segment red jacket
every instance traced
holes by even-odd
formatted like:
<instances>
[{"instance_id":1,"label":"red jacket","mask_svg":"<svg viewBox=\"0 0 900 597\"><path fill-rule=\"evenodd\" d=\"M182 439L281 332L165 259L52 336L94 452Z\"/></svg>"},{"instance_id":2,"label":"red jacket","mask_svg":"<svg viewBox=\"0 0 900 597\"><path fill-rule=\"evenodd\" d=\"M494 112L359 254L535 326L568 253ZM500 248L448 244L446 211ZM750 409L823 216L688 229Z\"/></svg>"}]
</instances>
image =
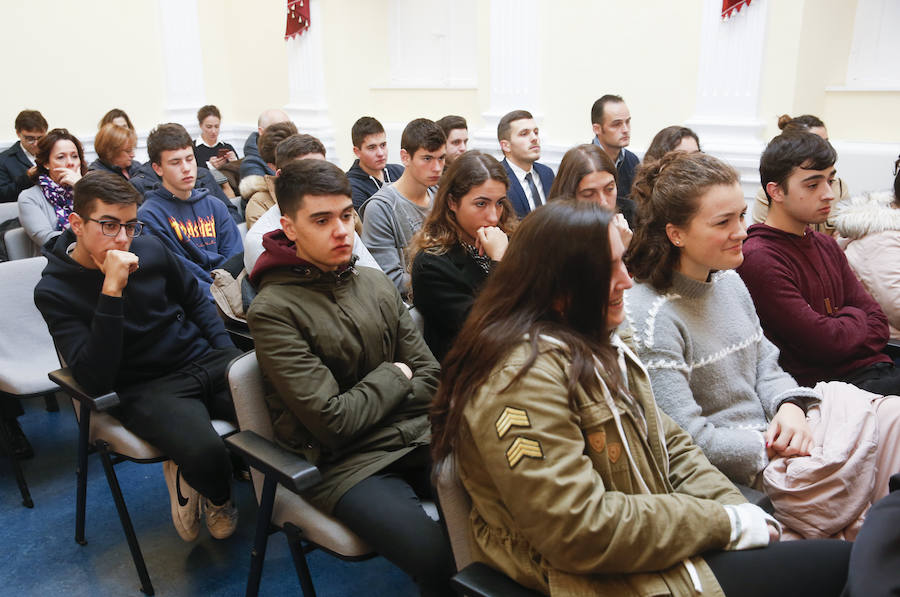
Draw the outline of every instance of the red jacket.
<instances>
[{"instance_id":1,"label":"red jacket","mask_svg":"<svg viewBox=\"0 0 900 597\"><path fill-rule=\"evenodd\" d=\"M765 334L781 350L780 365L802 385L813 387L817 381L839 380L858 370L879 362L892 362L883 352L889 336L887 319L881 308L855 277L842 251L832 238L807 228L802 237L762 224L748 228L748 237L744 244L744 263L737 269L751 294Z\"/></svg>"}]
</instances>

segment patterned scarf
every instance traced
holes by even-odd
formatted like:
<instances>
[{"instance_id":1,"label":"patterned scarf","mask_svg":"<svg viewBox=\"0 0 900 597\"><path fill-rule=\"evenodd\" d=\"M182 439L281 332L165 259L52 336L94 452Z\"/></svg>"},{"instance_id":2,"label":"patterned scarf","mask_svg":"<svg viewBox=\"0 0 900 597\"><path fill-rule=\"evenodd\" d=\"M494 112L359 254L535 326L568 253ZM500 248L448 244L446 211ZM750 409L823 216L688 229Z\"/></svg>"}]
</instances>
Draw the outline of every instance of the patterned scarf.
<instances>
[{"instance_id":1,"label":"patterned scarf","mask_svg":"<svg viewBox=\"0 0 900 597\"><path fill-rule=\"evenodd\" d=\"M57 225L56 230L66 230L69 226L68 215L72 212L73 202L73 196L71 188L61 186L55 182L47 175L40 175L38 180L44 196L53 207L57 217Z\"/></svg>"},{"instance_id":2,"label":"patterned scarf","mask_svg":"<svg viewBox=\"0 0 900 597\"><path fill-rule=\"evenodd\" d=\"M460 241L460 243L469 257L473 259L483 270L487 274L491 272L492 263L491 259L486 255L480 255L478 249L473 245Z\"/></svg>"}]
</instances>

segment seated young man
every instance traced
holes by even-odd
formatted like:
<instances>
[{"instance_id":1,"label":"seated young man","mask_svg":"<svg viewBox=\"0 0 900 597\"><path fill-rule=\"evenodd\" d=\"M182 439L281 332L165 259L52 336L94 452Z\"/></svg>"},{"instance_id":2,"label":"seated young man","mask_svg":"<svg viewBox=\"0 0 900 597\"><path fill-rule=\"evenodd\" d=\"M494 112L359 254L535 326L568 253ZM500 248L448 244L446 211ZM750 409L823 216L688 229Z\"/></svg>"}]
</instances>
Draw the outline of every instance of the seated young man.
<instances>
[{"instance_id":1,"label":"seated young man","mask_svg":"<svg viewBox=\"0 0 900 597\"><path fill-rule=\"evenodd\" d=\"M239 189L242 199L246 201L245 218L248 228L252 226L261 215L275 203L273 187L276 169L276 148L284 140L294 135L299 135L295 124L289 121L271 125L267 127L259 138L259 148L260 156L272 170L274 174L256 175L251 175L241 179ZM319 148L311 148L310 153L318 152ZM324 160L324 146L320 150ZM308 135L304 136L309 139L315 139Z\"/></svg>"},{"instance_id":2,"label":"seated young man","mask_svg":"<svg viewBox=\"0 0 900 597\"><path fill-rule=\"evenodd\" d=\"M199 281L203 290L208 293L212 278L210 272L225 265L227 261L243 252L239 230L222 203L209 195L207 189L195 188L197 168L194 158L191 138L180 125L162 124L151 131L147 141L148 152L153 169L161 178L162 185L146 194L138 214L154 235L183 262L186 267Z\"/></svg>"},{"instance_id":3,"label":"seated young man","mask_svg":"<svg viewBox=\"0 0 900 597\"><path fill-rule=\"evenodd\" d=\"M554 178L554 173L549 167L537 162L541 155L539 129L531 114L524 110L515 110L503 116L499 121L497 132L499 144L504 155L502 162L510 181L508 193L508 198L518 216L522 218L538 207L546 203Z\"/></svg>"},{"instance_id":4,"label":"seated young man","mask_svg":"<svg viewBox=\"0 0 900 597\"><path fill-rule=\"evenodd\" d=\"M468 129L466 120L462 116L454 115L448 115L435 122L445 132L447 153L445 166L449 167L457 158L467 151L468 142L469 140Z\"/></svg>"},{"instance_id":5,"label":"seated young man","mask_svg":"<svg viewBox=\"0 0 900 597\"><path fill-rule=\"evenodd\" d=\"M38 141L45 135L48 129L48 123L39 111L33 110L22 110L15 119L15 131L19 140L0 154L0 202L15 202L22 191L32 186L34 182L28 175L28 170L36 164L35 159Z\"/></svg>"},{"instance_id":6,"label":"seated young man","mask_svg":"<svg viewBox=\"0 0 900 597\"><path fill-rule=\"evenodd\" d=\"M388 275L404 298L408 295L410 287L410 276L407 265L406 246L421 226L431 209L437 185L443 171L446 153L445 148L446 140L442 129L431 120L420 118L410 122L403 131L401 139L401 157L405 170L395 183L385 185L362 205L359 212L363 222L362 240L384 273Z\"/></svg>"},{"instance_id":7,"label":"seated young man","mask_svg":"<svg viewBox=\"0 0 900 597\"><path fill-rule=\"evenodd\" d=\"M322 143L315 137L303 134L297 134L289 137L277 145L275 152L275 175L267 179L268 194L257 193L247 208L248 224L250 227L244 239L244 262L246 271L251 273L258 258L263 252L263 235L281 228L281 212L275 200L274 184L282 168L292 161L303 159L325 160L325 149ZM358 236L354 236L353 252L358 258L357 266L365 266L380 269ZM252 203L268 204L271 200L272 204L250 224L251 207ZM360 225L357 218L356 231L360 232Z\"/></svg>"},{"instance_id":8,"label":"seated young man","mask_svg":"<svg viewBox=\"0 0 900 597\"><path fill-rule=\"evenodd\" d=\"M236 224L242 221L237 208L231 201L213 175L209 170L195 163L196 171L194 178L194 187L207 190L211 197L217 198L228 211L230 216ZM148 193L161 187L163 183L160 175L153 166L152 159L139 167L130 182L139 192L142 198L146 197ZM158 129L164 127L178 128L189 138L187 131L179 124L171 123L163 125L159 125ZM149 137L148 139L148 152L149 150Z\"/></svg>"},{"instance_id":9,"label":"seated young man","mask_svg":"<svg viewBox=\"0 0 900 597\"><path fill-rule=\"evenodd\" d=\"M182 263L153 236L141 235L144 226L137 217L139 194L124 178L108 172L90 172L75 185L70 228L64 231L47 254L48 264L35 290L35 303L42 314L59 351L77 381L92 393L117 391L121 402L109 412L134 433L171 458L162 465L170 494L172 516L176 530L186 542L198 537L202 508L210 534L219 539L231 536L237 524L237 512L231 501L231 462L228 451L213 427L210 418L234 420L234 410L225 381L226 366L238 353L213 306Z\"/></svg>"},{"instance_id":10,"label":"seated young man","mask_svg":"<svg viewBox=\"0 0 900 597\"><path fill-rule=\"evenodd\" d=\"M358 119L354 124L351 131L353 149L356 159L347 174L352 187L354 208L359 210L363 203L385 185L394 182L402 175L404 168L400 165L387 163L388 153L385 130L380 122L373 117L365 116Z\"/></svg>"},{"instance_id":11,"label":"seated young man","mask_svg":"<svg viewBox=\"0 0 900 597\"><path fill-rule=\"evenodd\" d=\"M357 267L352 253L354 222L351 188L346 175L334 165L320 160L298 160L285 166L274 184L283 228L265 235L265 249L250 277L261 288L249 311L248 321L263 372L276 391L267 399L278 442L318 466L323 480L305 495L314 505L343 522L382 555L412 576L426 594L451 594L448 583L453 566L449 544L439 524L427 516L418 499L429 491L429 405L437 384L438 366L391 282L379 271Z\"/></svg>"},{"instance_id":12,"label":"seated young man","mask_svg":"<svg viewBox=\"0 0 900 597\"><path fill-rule=\"evenodd\" d=\"M826 221L833 198L831 183L835 176L836 153L829 142L810 132L780 134L768 144L760 159L761 182L770 203L765 223L751 226L743 246L744 260L738 271L751 294L766 336L780 349L780 364L802 385L812 387L817 381L842 380L877 394L900 394L900 370L895 369L892 360L883 352L889 336L888 320L879 305L868 293L853 273L843 252L832 237L812 230L809 225Z\"/></svg>"}]
</instances>

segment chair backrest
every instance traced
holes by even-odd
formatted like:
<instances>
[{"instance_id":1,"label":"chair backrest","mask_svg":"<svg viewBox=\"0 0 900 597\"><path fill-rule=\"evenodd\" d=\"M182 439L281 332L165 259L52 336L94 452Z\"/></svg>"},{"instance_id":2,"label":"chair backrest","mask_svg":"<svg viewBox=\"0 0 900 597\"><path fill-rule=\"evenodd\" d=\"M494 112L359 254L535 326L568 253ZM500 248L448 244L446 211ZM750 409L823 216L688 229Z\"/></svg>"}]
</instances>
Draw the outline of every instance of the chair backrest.
<instances>
[{"instance_id":1,"label":"chair backrest","mask_svg":"<svg viewBox=\"0 0 900 597\"><path fill-rule=\"evenodd\" d=\"M473 561L469 544L469 537L468 528L471 509L471 500L459 478L455 456L451 455L434 464L432 471L432 477L442 517L446 525L452 549L458 570L462 570Z\"/></svg>"},{"instance_id":2,"label":"chair backrest","mask_svg":"<svg viewBox=\"0 0 900 597\"><path fill-rule=\"evenodd\" d=\"M424 319L420 312L414 307L409 307L409 313L413 321L416 325L420 333L424 334L424 328L425 326Z\"/></svg>"},{"instance_id":3,"label":"chair backrest","mask_svg":"<svg viewBox=\"0 0 900 597\"><path fill-rule=\"evenodd\" d=\"M20 260L29 258L39 254L39 250L28 236L23 227L18 227L7 231L3 236L3 241L6 247L9 260Z\"/></svg>"},{"instance_id":4,"label":"chair backrest","mask_svg":"<svg viewBox=\"0 0 900 597\"><path fill-rule=\"evenodd\" d=\"M47 377L48 373L58 368L55 350L47 326L34 303L33 292L47 261L44 256L0 263L0 333L0 391L20 395L38 394L53 391L57 388Z\"/></svg>"},{"instance_id":5,"label":"chair backrest","mask_svg":"<svg viewBox=\"0 0 900 597\"><path fill-rule=\"evenodd\" d=\"M298 495L283 487L278 487L272 514L272 524L279 526L285 522L290 522L302 530L305 539L343 557L361 557L371 553L371 548L338 520L320 511ZM227 376L240 429L253 431L265 439L273 440L274 434L265 398L265 390L262 373L253 350L234 360L229 368ZM258 501L260 499L264 479L262 473L255 469L250 470Z\"/></svg>"},{"instance_id":6,"label":"chair backrest","mask_svg":"<svg viewBox=\"0 0 900 597\"><path fill-rule=\"evenodd\" d=\"M4 222L11 219L18 217L18 205L16 201L10 202L0 203L0 223Z\"/></svg>"}]
</instances>

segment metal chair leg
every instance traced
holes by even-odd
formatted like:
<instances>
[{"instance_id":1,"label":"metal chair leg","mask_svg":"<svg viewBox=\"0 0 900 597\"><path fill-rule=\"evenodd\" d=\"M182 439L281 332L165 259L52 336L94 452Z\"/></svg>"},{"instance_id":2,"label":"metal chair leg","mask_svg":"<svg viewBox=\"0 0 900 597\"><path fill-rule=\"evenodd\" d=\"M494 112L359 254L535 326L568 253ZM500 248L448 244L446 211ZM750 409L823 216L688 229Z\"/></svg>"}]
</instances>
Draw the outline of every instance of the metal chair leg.
<instances>
[{"instance_id":1,"label":"metal chair leg","mask_svg":"<svg viewBox=\"0 0 900 597\"><path fill-rule=\"evenodd\" d=\"M12 443L10 433L5 421L0 416L0 444L5 452L13 470L22 499L23 506L29 508L33 508L33 502L19 461L13 453Z\"/></svg>"},{"instance_id":2,"label":"metal chair leg","mask_svg":"<svg viewBox=\"0 0 900 597\"><path fill-rule=\"evenodd\" d=\"M254 543L251 553L250 569L245 593L246 597L257 597L266 553L269 529L277 484L274 478L267 476L264 481L257 516L257 522Z\"/></svg>"},{"instance_id":3,"label":"metal chair leg","mask_svg":"<svg viewBox=\"0 0 900 597\"><path fill-rule=\"evenodd\" d=\"M116 476L113 468L113 464L105 445L99 446L100 456L107 479L131 553L141 584L141 591L148 596L153 596L154 592L131 520Z\"/></svg>"},{"instance_id":4,"label":"metal chair leg","mask_svg":"<svg viewBox=\"0 0 900 597\"><path fill-rule=\"evenodd\" d=\"M287 538L291 554L304 597L316 597L316 595L301 539L299 529L292 525L286 524L283 530Z\"/></svg>"},{"instance_id":5,"label":"metal chair leg","mask_svg":"<svg viewBox=\"0 0 900 597\"><path fill-rule=\"evenodd\" d=\"M76 499L76 526L75 541L81 545L86 545L85 534L86 494L89 445L88 447L91 411L85 403L80 403L78 454L76 473L77 478Z\"/></svg>"},{"instance_id":6,"label":"metal chair leg","mask_svg":"<svg viewBox=\"0 0 900 597\"><path fill-rule=\"evenodd\" d=\"M46 412L59 412L59 406L56 395L55 393L49 393L44 395L45 404L45 408Z\"/></svg>"}]
</instances>

